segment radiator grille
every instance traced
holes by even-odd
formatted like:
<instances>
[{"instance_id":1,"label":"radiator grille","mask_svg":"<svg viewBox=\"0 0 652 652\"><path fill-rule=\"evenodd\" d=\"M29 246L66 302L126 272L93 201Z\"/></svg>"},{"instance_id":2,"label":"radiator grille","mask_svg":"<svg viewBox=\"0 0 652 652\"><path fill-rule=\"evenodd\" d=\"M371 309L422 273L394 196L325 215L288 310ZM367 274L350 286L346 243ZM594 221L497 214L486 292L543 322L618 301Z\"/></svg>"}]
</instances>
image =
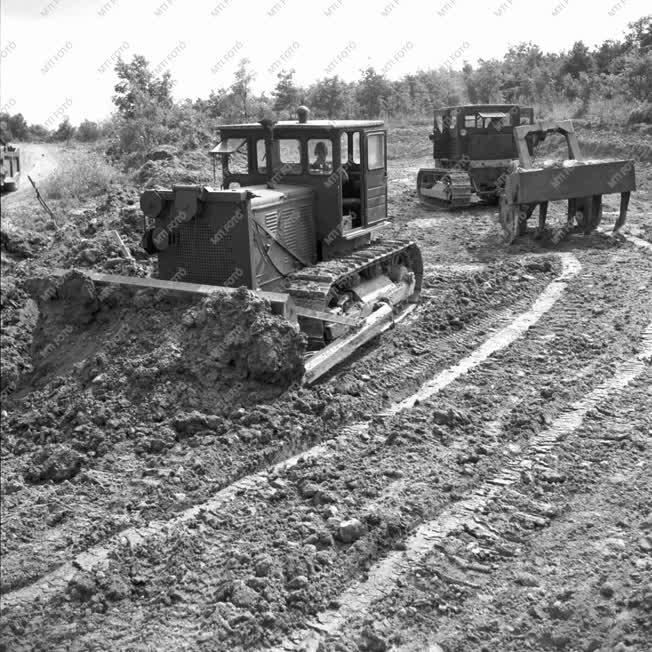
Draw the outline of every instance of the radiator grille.
<instances>
[{"instance_id":1,"label":"radiator grille","mask_svg":"<svg viewBox=\"0 0 652 652\"><path fill-rule=\"evenodd\" d=\"M248 262L236 260L234 253L234 236L237 240L237 229L220 231L214 224L192 220L174 230L175 236L167 250L159 253L159 271L161 278L169 279L173 277L186 282L219 285L225 284L227 280L242 279ZM219 237L215 238L215 233L219 233Z\"/></svg>"},{"instance_id":2,"label":"radiator grille","mask_svg":"<svg viewBox=\"0 0 652 652\"><path fill-rule=\"evenodd\" d=\"M264 219L267 230L274 234L275 234L278 227L279 218L278 217L278 211L274 210L264 214Z\"/></svg>"}]
</instances>

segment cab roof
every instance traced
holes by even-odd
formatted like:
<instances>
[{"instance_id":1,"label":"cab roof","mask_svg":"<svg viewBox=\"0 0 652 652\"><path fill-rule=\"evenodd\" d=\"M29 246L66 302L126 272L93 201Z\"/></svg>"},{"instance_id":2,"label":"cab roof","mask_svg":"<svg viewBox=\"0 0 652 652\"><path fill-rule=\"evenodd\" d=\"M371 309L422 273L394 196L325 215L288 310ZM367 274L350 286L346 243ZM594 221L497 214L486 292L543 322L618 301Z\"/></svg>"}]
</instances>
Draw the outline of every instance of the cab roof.
<instances>
[{"instance_id":1,"label":"cab roof","mask_svg":"<svg viewBox=\"0 0 652 652\"><path fill-rule=\"evenodd\" d=\"M357 129L361 129L384 128L384 123L380 120L308 120L307 122L291 121L280 121L274 124L274 131L290 131L301 130L309 131L313 130L326 131L331 131ZM263 133L264 127L259 123L244 123L240 124L221 125L217 128L226 135L229 131L238 132L246 131L249 132L259 132Z\"/></svg>"},{"instance_id":2,"label":"cab roof","mask_svg":"<svg viewBox=\"0 0 652 652\"><path fill-rule=\"evenodd\" d=\"M521 110L530 109L533 107L523 106L516 104L467 104L465 105L460 105L440 108L436 109L436 113L444 112L461 109L474 111L477 112L509 112L513 107L517 107Z\"/></svg>"}]
</instances>

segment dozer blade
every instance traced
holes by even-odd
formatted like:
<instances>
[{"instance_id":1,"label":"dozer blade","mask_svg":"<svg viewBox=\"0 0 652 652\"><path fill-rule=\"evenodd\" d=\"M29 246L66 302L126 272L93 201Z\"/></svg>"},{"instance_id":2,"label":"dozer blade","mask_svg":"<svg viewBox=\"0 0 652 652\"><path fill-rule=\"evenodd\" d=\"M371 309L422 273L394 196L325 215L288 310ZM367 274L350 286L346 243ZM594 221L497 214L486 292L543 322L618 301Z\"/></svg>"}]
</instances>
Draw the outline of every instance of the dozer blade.
<instances>
[{"instance_id":1,"label":"dozer blade","mask_svg":"<svg viewBox=\"0 0 652 652\"><path fill-rule=\"evenodd\" d=\"M303 384L310 385L339 363L348 357L362 345L391 326L393 319L393 310L390 305L384 304L366 319L361 329L347 336L339 338L310 358L306 363Z\"/></svg>"},{"instance_id":2,"label":"dozer blade","mask_svg":"<svg viewBox=\"0 0 652 652\"><path fill-rule=\"evenodd\" d=\"M302 270L303 280L294 279L294 293L258 291L252 292L269 302L272 313L282 317L297 329L306 323L320 324L322 333L343 333L338 337L322 348L306 362L303 383L310 384L348 357L362 345L394 324L394 315L411 302L411 308L419 297L422 275L421 253L412 242L386 241L371 246L363 251L329 262L332 268L331 283L325 283L325 289L317 289L311 277L325 276L329 263ZM231 294L241 292L238 288L160 279L123 276L83 270L83 274L96 284L105 288L97 294L101 300L112 295L111 286L120 286L137 290L152 290L162 297L169 294L207 297L216 292ZM326 306L326 300L332 296L333 289L338 283L362 305L362 310L339 314ZM56 269L50 272L49 276L64 277L73 270ZM347 284L350 279L357 279L357 283L349 288ZM374 274L382 267L384 274ZM362 274L368 278L357 278Z\"/></svg>"},{"instance_id":3,"label":"dozer blade","mask_svg":"<svg viewBox=\"0 0 652 652\"><path fill-rule=\"evenodd\" d=\"M531 205L538 204L547 206L550 201L568 201L568 216L566 230L572 229L574 224L585 234L589 234L597 228L602 218L602 195L619 193L621 197L619 216L613 229L616 233L625 223L630 193L636 189L635 167L633 159L609 159L587 160L581 155L578 138L571 121L542 121L532 124L515 127L514 136L519 158L517 167L513 167L505 179L504 192L509 198L509 205ZM568 150L567 157L555 164L545 164L534 165L527 138L543 139L547 133L558 133L565 137ZM545 210L537 230L542 231L545 224Z\"/></svg>"},{"instance_id":4,"label":"dozer blade","mask_svg":"<svg viewBox=\"0 0 652 652\"><path fill-rule=\"evenodd\" d=\"M470 184L468 174L462 171L453 171L438 169L421 169L418 174L417 181L417 191L420 202L425 208L463 208L471 206L472 188Z\"/></svg>"},{"instance_id":5,"label":"dozer blade","mask_svg":"<svg viewBox=\"0 0 652 652\"><path fill-rule=\"evenodd\" d=\"M308 385L312 384L322 376L348 357L364 344L391 327L397 319L395 315L393 306L389 303L383 303L380 307L369 315L364 321L360 329L348 335L339 338L312 356L306 363L303 384ZM413 288L406 284L402 296L395 295L394 299L400 304L408 300ZM414 309L414 303L403 310L408 311Z\"/></svg>"},{"instance_id":6,"label":"dozer blade","mask_svg":"<svg viewBox=\"0 0 652 652\"><path fill-rule=\"evenodd\" d=\"M95 272L87 269L82 272L95 283L102 285L115 285L147 290L157 290L163 294L171 293L190 294L205 296L217 291L232 293L236 292L237 288L150 278L133 277ZM298 311L292 300L287 294L278 292L256 291L255 293L269 301L273 313L282 316L293 324L297 322ZM72 271L69 269L56 269L49 272L50 276L61 277Z\"/></svg>"}]
</instances>

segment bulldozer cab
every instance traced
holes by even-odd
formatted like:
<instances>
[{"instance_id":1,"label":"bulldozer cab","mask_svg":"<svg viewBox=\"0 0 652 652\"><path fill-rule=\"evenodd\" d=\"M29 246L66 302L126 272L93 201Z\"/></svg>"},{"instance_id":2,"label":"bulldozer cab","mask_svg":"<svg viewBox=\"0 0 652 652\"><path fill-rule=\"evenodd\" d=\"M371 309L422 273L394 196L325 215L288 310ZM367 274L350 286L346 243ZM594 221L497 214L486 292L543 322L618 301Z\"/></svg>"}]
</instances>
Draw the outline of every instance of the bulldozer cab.
<instances>
[{"instance_id":1,"label":"bulldozer cab","mask_svg":"<svg viewBox=\"0 0 652 652\"><path fill-rule=\"evenodd\" d=\"M444 167L459 166L462 161L474 162L504 160L508 161L518 157L513 136L513 128L525 124L532 124L534 116L532 108L515 105L468 105L440 109L435 111L433 132L430 137L433 143L433 156Z\"/></svg>"},{"instance_id":2,"label":"bulldozer cab","mask_svg":"<svg viewBox=\"0 0 652 652\"><path fill-rule=\"evenodd\" d=\"M222 162L222 189L245 188L255 195L267 189L275 189L282 192L284 188L300 186L311 188L314 198L314 231L326 258L330 249L342 251L342 240L352 240L369 234L385 222L387 215L386 133L382 121L328 120L307 120L307 115L300 111L298 121L273 122L264 120L259 123L220 126L221 143L211 151L215 162Z\"/></svg>"}]
</instances>

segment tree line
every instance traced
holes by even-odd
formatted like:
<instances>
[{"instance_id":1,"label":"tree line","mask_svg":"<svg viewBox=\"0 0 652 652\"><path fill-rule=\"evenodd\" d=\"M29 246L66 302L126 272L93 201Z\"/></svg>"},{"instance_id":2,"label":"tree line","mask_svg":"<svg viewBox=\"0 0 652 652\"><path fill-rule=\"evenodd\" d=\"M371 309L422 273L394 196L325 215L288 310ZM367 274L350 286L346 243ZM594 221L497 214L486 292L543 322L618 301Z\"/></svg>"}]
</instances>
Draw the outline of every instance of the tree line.
<instances>
[{"instance_id":1,"label":"tree line","mask_svg":"<svg viewBox=\"0 0 652 652\"><path fill-rule=\"evenodd\" d=\"M652 122L652 19L651 15L630 23L622 40L608 40L592 49L579 40L565 53L544 53L537 44L525 42L509 48L502 59L480 59L476 66L464 61L461 71L445 68L421 70L392 81L372 66L362 70L357 81L346 82L337 75L323 77L306 86L297 83L294 69L281 69L271 93L256 94L253 89L256 76L248 59L240 59L231 85L211 90L207 98L175 100L172 95L174 82L168 70L156 76L144 56L136 55L129 61L117 60L115 70L118 80L113 94L114 114L102 123L85 120L75 128L66 117L53 131L39 125L28 125L21 114L0 113L0 128L4 140L68 140L92 141L107 136L111 141L111 152L121 156L142 154L158 144L173 142L187 149L211 145L217 125L232 122L258 120L264 117L291 118L300 104L311 107L312 117L335 118L377 118L415 121L430 120L434 107L467 103L518 103L536 106L538 113L547 113L560 106L577 118L588 114L593 102L611 102L608 113L613 114L613 102L620 102L630 121Z\"/></svg>"}]
</instances>

